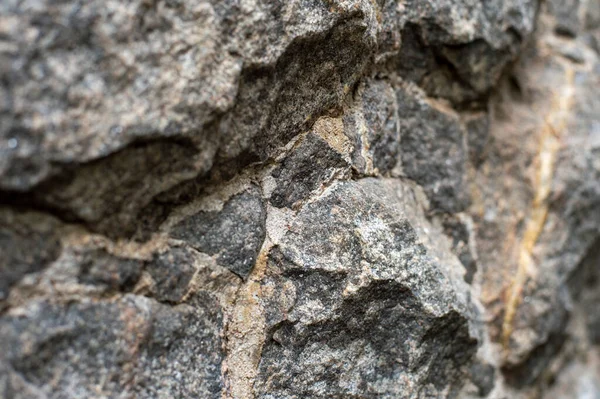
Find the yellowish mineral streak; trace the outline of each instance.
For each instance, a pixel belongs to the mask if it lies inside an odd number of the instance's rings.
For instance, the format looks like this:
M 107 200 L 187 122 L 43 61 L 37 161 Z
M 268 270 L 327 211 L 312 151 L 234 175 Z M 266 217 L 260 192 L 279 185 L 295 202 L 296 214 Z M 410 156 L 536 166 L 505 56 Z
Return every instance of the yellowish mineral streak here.
M 261 302 L 261 281 L 265 273 L 268 249 L 268 245 L 265 246 L 259 255 L 248 281 L 239 290 L 232 312 L 228 318 L 226 337 L 227 358 L 225 362 L 223 371 L 226 376 L 226 388 L 223 393 L 223 399 L 249 399 L 254 398 L 254 384 L 261 355 L 265 332 L 265 317 Z
M 548 212 L 548 197 L 550 193 L 554 172 L 556 155 L 560 147 L 560 136 L 566 127 L 567 119 L 572 103 L 573 93 L 574 71 L 570 67 L 566 67 L 566 80 L 564 89 L 559 91 L 553 101 L 552 106 L 540 133 L 540 143 L 537 163 L 538 167 L 537 174 L 534 184 L 535 194 L 532 202 L 530 215 L 527 221 L 518 256 L 518 267 L 516 275 L 511 284 L 502 326 L 502 343 L 505 353 L 509 348 L 510 340 L 514 326 L 514 319 L 522 298 L 524 288 L 528 276 L 533 269 L 532 252 L 543 229 Z
M 343 122 L 341 118 L 321 117 L 314 124 L 312 130 L 324 140 L 329 143 L 329 145 L 341 154 L 346 154 L 350 152 L 352 148 L 352 146 L 347 137 L 343 132 Z

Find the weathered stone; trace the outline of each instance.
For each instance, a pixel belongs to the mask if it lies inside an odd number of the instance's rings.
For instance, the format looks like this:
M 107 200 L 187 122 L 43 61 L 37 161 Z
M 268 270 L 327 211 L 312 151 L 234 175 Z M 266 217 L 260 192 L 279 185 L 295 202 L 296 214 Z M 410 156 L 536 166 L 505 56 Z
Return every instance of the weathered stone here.
M 466 272 L 464 278 L 467 283 L 473 283 L 473 277 L 477 270 L 476 254 L 474 253 L 473 246 L 473 242 L 471 221 L 462 218 L 449 215 L 444 215 L 442 222 L 444 233 L 452 240 L 452 251 L 459 259 L 465 268 Z
M 309 198 L 315 191 L 334 179 L 337 172 L 348 166 L 340 153 L 329 145 L 325 140 L 316 134 L 309 133 L 287 158 L 283 160 L 282 164 L 275 168 L 271 174 L 275 178 L 277 186 L 273 191 L 270 198 L 270 203 L 277 207 L 291 207 L 299 201 Z
M 597 96 L 590 93 L 599 80 L 598 56 L 587 48 L 584 41 L 574 41 L 567 44 L 579 48 L 584 56 L 581 60 L 570 59 L 559 48 L 565 39 L 554 28 L 556 19 L 545 17 L 538 33 L 538 48 L 525 54 L 511 76 L 506 77 L 493 104 L 490 138 L 486 147 L 485 160 L 478 168 L 471 209 L 477 229 L 478 262 L 481 272 L 482 298 L 493 321 L 490 326 L 492 335 L 502 346 L 502 370 L 506 382 L 521 390 L 537 388 L 539 393 L 547 389 L 548 376 L 571 362 L 579 362 L 568 356 L 570 343 L 590 338 L 579 338 L 572 332 L 572 317 L 579 305 L 569 298 L 566 282 L 580 267 L 583 258 L 598 241 L 600 223 L 597 190 L 600 181 L 594 126 L 598 108 Z
M 455 103 L 466 103 L 480 99 L 488 94 L 498 80 L 506 64 L 514 59 L 525 37 L 533 31 L 537 6 L 537 1 L 524 1 L 506 0 L 494 2 L 462 1 L 439 1 L 435 2 L 416 0 L 402 5 L 404 13 L 401 14 L 402 44 L 397 63 L 397 67 L 402 77 L 418 83 L 429 95 L 446 98 Z
M 398 154 L 400 147 L 400 135 L 398 115 L 398 109 L 395 92 L 391 84 L 384 80 L 368 80 L 359 90 L 356 107 L 346 114 L 344 119 L 345 125 L 345 133 L 354 144 L 353 159 L 354 167 L 362 174 L 389 174 L 398 162 Z
M 464 141 L 464 132 L 457 117 L 446 110 L 442 104 L 430 103 L 417 91 L 410 88 L 398 88 L 397 93 L 397 100 L 400 123 L 401 146 L 400 155 L 404 174 L 423 186 L 431 202 L 432 209 L 448 212 L 458 212 L 465 209 L 468 204 L 468 196 L 465 184 L 465 173 L 466 153 Z
M 470 370 L 470 377 L 473 382 L 476 386 L 478 390 L 478 397 L 486 397 L 494 389 L 496 372 L 494 367 L 490 364 L 485 364 L 475 363 Z
M 590 399 L 600 392 L 599 238 L 600 234 L 600 3 L 595 0 L 403 0 L 169 0 L 91 1 L 4 0 L 0 10 L 0 398 L 211 398 L 230 399 L 339 398 Z
M 253 185 L 247 190 L 235 195 L 224 204 L 222 211 L 202 211 L 182 221 L 175 226 L 171 234 L 175 238 L 183 240 L 197 250 L 217 257 L 217 263 L 242 277 L 247 277 L 255 262 L 265 237 L 265 226 L 266 212 L 260 189 Z
M 31 397 L 69 398 L 87 398 L 98 395 L 121 397 L 141 396 L 151 398 L 170 396 L 216 397 L 221 388 L 220 373 L 221 350 L 219 331 L 222 322 L 217 301 L 205 295 L 191 302 L 195 305 L 182 305 L 172 308 L 143 297 L 128 295 L 116 301 L 86 301 L 68 306 L 55 305 L 47 302 L 33 302 L 18 315 L 5 315 L 0 318 L 0 332 L 2 336 L 0 362 L 8 374 L 3 387 L 4 392 L 17 391 L 23 388 L 37 394 Z M 12 385 L 19 377 L 23 378 L 21 387 Z
M 471 114 L 468 114 L 462 119 L 467 133 L 467 143 L 469 159 L 474 166 L 479 166 L 485 157 L 486 146 L 489 140 L 490 120 L 488 113 L 475 113 Z
M 249 147 L 262 160 L 274 154 L 274 150 L 285 144 L 297 134 L 307 129 L 314 120 L 330 109 L 340 107 L 342 100 L 361 74 L 370 54 L 369 47 L 373 45 L 369 37 L 368 25 L 361 15 L 364 11 L 358 5 L 354 11 L 348 11 L 339 16 L 333 14 L 339 22 L 335 23 L 327 30 L 323 31 L 321 27 L 307 37 L 293 41 L 277 61 L 276 65 L 254 65 L 245 70 L 241 77 L 238 99 L 231 113 L 224 118 L 220 125 L 227 143 L 222 152 L 223 156 L 237 155 Z M 316 14 L 324 13 L 325 3 L 314 2 Z M 322 18 L 331 19 L 331 15 L 326 12 Z
M 581 13 L 580 8 L 584 2 L 577 0 L 558 1 L 553 0 L 548 3 L 550 13 L 556 18 L 557 22 L 554 29 L 557 34 L 572 37 L 577 36 L 580 31 L 580 27 L 583 21 L 581 21 Z
M 257 159 L 266 160 L 275 150 L 306 129 L 320 115 L 338 106 L 361 74 L 373 50 L 376 29 L 371 2 L 333 4 L 331 9 L 321 1 L 303 3 L 303 7 L 265 1 L 253 5 L 211 1 L 151 3 L 135 1 L 125 6 L 92 2 L 49 4 L 41 0 L 30 8 L 17 2 L 4 3 L 1 10 L 7 46 L 2 55 L 4 74 L 9 77 L 3 84 L 2 101 L 0 189 L 13 195 L 32 190 L 36 195 L 17 199 L 38 206 L 49 206 L 68 217 L 83 221 L 95 230 L 112 235 L 130 236 L 135 233 L 138 213 L 156 195 L 198 175 L 205 175 L 216 161 L 215 173 L 230 173 Z M 157 156 L 166 162 L 156 166 Z
M 136 284 L 140 277 L 143 269 L 143 264 L 142 260 L 121 258 L 114 256 L 102 249 L 96 249 L 83 252 L 78 260 L 77 265 L 80 269 L 79 276 L 79 281 L 84 284 L 102 285 L 109 289 L 126 291 L 132 288 Z
M 592 344 L 600 345 L 600 310 L 597 305 L 600 295 L 598 288 L 600 281 L 600 240 L 597 240 L 591 247 L 589 252 L 585 256 L 575 272 L 570 277 L 568 283 L 569 290 L 576 302 L 580 304 L 584 314 L 584 318 L 589 338 Z
M 0 301 L 5 300 L 8 296 L 11 286 L 18 282 L 21 278 L 29 273 L 40 271 L 59 256 L 60 249 L 60 243 L 55 233 L 56 223 L 50 218 L 32 213 L 26 214 L 18 214 L 5 209 L 0 209 Z
M 548 365 L 549 361 L 555 356 L 561 348 L 566 338 L 565 332 L 568 318 L 565 289 L 556 282 L 548 278 L 539 277 L 535 282 L 531 281 L 522 290 L 523 301 L 514 315 L 511 337 L 507 348 L 509 351 L 502 369 L 508 383 L 521 388 L 531 385 L 539 378 Z
M 180 302 L 188 292 L 190 283 L 197 269 L 195 265 L 195 258 L 191 250 L 184 247 L 174 246 L 168 250 L 162 253 L 157 253 L 147 266 L 146 269 L 154 281 L 153 296 L 161 301 L 176 302 Z
M 428 225 L 416 225 L 419 213 L 409 188 L 398 182 L 366 179 L 356 183 L 341 183 L 332 187 L 318 200 L 304 207 L 276 248 L 271 251 L 263 291 L 272 292 L 274 297 L 266 303 L 267 337 L 263 348 L 257 392 L 259 397 L 269 398 L 314 397 L 394 397 L 451 396 L 461 386 L 461 376 L 476 351 L 477 335 L 470 324 L 473 313 L 472 306 L 456 278 L 457 259 L 436 257 L 441 249 L 430 250 L 427 238 L 421 237 Z

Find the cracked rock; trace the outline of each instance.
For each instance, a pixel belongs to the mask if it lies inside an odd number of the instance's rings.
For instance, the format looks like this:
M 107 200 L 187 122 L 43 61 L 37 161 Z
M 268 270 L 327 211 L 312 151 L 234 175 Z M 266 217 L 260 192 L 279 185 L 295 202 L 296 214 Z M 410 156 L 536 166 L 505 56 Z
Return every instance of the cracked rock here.
M 0 399 L 115 398 L 291 399 L 310 398 L 586 399 L 600 397 L 600 283 L 600 95 L 600 3 L 596 0 L 86 0 L 4 0 L 0 2 Z
M 419 237 L 429 228 L 414 218 L 418 212 L 410 189 L 394 181 L 365 179 L 355 183 L 342 183 L 334 186 L 316 201 L 304 207 L 280 243 L 270 254 L 263 291 L 272 292 L 274 297 L 266 303 L 267 335 L 259 368 L 258 396 L 266 398 L 317 397 L 392 397 L 418 398 L 425 394 L 441 397 L 451 396 L 461 386 L 461 377 L 472 360 L 477 347 L 477 334 L 472 325 L 473 305 L 461 289 L 461 282 L 455 280 L 457 261 L 449 254 L 439 259 L 439 249 L 430 250 L 428 238 Z

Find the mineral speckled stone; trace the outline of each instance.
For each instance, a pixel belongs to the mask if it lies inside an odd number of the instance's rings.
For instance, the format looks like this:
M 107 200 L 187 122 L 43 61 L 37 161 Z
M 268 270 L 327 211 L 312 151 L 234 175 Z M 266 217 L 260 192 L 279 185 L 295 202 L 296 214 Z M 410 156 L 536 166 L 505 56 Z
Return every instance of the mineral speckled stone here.
M 222 322 L 214 302 L 207 297 L 199 298 L 196 305 L 187 304 L 172 308 L 143 297 L 126 296 L 116 301 L 85 301 L 69 306 L 56 305 L 45 301 L 32 303 L 26 307 L 21 315 L 6 315 L 0 318 L 0 332 L 3 337 L 0 361 L 5 372 L 0 386 L 5 397 L 56 398 L 81 398 L 105 395 L 112 397 L 126 397 L 139 396 L 153 398 L 168 396 L 216 397 L 221 387 L 219 366 L 223 355 L 220 349 L 219 331 Z
M 221 211 L 202 211 L 180 222 L 174 229 L 172 235 L 176 238 L 182 239 L 198 251 L 217 256 L 218 263 L 244 278 L 248 275 L 254 264 L 265 236 L 265 222 L 266 214 L 264 202 L 261 197 L 260 189 L 254 186 L 247 190 L 234 196 L 225 203 Z
M 271 251 L 264 284 L 274 297 L 266 302 L 267 339 L 263 348 L 257 391 L 262 398 L 325 397 L 349 397 L 416 398 L 425 395 L 444 397 L 454 394 L 477 348 L 477 335 L 468 325 L 474 313 L 453 270 L 457 259 L 438 259 L 436 252 L 428 250 L 428 240 L 418 237 L 429 227 L 416 225 L 411 221 L 418 213 L 410 190 L 397 182 L 385 180 L 362 180 L 356 183 L 341 183 L 333 187 L 317 201 L 305 206 L 278 247 Z
M 157 253 L 147 266 L 146 269 L 154 281 L 155 285 L 154 294 L 159 301 L 180 302 L 188 292 L 190 283 L 196 271 L 195 260 L 191 249 L 173 246 L 169 251 L 162 253 Z
M 600 398 L 600 94 L 600 3 L 596 0 L 166 0 L 90 1 L 0 0 L 0 399 L 166 398 L 247 399 L 351 398 L 356 399 L 581 399 Z
M 451 213 L 458 212 L 465 209 L 468 204 L 468 192 L 466 188 L 465 173 L 466 151 L 464 145 L 464 132 L 456 116 L 444 108 L 443 104 L 430 103 L 421 95 L 413 90 L 401 88 L 397 92 L 397 97 L 401 136 L 400 157 L 405 175 L 421 184 L 431 200 L 432 208 Z
M 344 116 L 345 133 L 354 144 L 353 159 L 355 168 L 366 175 L 376 171 L 380 174 L 388 174 L 399 162 L 398 156 L 400 136 L 398 110 L 395 93 L 391 84 L 385 80 L 369 80 L 358 88 L 358 100 L 355 107 Z
M 323 138 L 311 133 L 303 141 L 271 174 L 277 182 L 277 186 L 271 195 L 270 202 L 275 207 L 291 207 L 299 201 L 307 199 L 318 189 L 332 180 L 335 176 L 335 172 L 343 168 L 347 165 L 341 154 L 329 145 Z

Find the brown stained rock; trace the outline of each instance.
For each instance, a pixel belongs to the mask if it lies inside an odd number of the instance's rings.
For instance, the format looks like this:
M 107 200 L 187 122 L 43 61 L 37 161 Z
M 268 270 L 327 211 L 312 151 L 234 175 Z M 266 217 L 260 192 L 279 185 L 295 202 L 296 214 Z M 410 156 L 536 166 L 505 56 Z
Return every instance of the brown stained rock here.
M 570 294 L 564 282 L 578 270 L 582 258 L 595 244 L 600 231 L 600 209 L 596 193 L 600 179 L 592 125 L 599 109 L 594 88 L 598 81 L 598 57 L 581 42 L 573 42 L 587 55 L 584 63 L 575 62 L 554 50 L 562 39 L 553 34 L 551 19 L 544 19 L 536 40 L 538 48 L 525 55 L 494 101 L 489 142 L 486 146 L 487 159 L 478 167 L 475 180 L 476 201 L 471 208 L 478 229 L 478 250 L 481 271 L 482 297 L 494 319 L 491 331 L 503 348 L 503 370 L 507 382 L 520 388 L 542 382 L 549 363 L 569 341 L 568 319 L 572 306 L 569 296 L 576 295 L 580 288 L 573 287 Z

